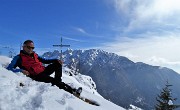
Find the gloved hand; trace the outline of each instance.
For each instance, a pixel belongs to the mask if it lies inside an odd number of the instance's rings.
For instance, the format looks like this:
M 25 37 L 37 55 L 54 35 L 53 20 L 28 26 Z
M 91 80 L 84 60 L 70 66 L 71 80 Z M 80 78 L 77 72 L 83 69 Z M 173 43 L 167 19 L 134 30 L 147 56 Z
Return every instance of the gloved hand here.
M 30 74 L 28 71 L 24 70 L 22 70 L 22 73 L 27 76 L 31 75 Z

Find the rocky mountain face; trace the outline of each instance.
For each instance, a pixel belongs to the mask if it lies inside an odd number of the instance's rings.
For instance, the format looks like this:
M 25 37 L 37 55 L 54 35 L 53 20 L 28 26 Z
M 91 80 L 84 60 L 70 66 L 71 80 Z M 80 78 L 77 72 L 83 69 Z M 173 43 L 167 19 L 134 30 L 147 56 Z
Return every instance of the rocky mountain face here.
M 86 51 L 78 50 L 68 50 L 63 52 L 64 64 L 72 69 L 81 73 L 85 75 L 91 76 L 95 82 L 97 87 L 97 91 L 105 98 L 123 107 L 128 108 L 130 104 L 134 105 L 147 110 L 153 109 L 155 104 L 157 103 L 156 100 L 157 95 L 159 94 L 161 90 L 165 85 L 167 81 L 174 86 L 172 86 L 172 90 L 172 96 L 179 99 L 175 102 L 180 104 L 180 74 L 179 74 L 172 70 L 164 67 L 154 66 L 139 62 L 136 63 L 123 56 L 119 56 L 113 53 L 109 53 L 102 50 L 90 49 L 92 50 L 84 50 Z M 43 57 L 48 58 L 56 58 L 60 56 L 60 54 L 57 50 L 53 52 L 44 53 Z

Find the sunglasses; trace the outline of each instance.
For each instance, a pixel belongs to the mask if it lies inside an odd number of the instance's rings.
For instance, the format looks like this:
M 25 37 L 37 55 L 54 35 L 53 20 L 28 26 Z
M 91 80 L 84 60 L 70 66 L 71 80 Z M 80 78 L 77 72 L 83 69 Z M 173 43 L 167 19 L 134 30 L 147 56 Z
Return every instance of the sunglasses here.
M 34 49 L 36 47 L 26 46 L 28 49 Z

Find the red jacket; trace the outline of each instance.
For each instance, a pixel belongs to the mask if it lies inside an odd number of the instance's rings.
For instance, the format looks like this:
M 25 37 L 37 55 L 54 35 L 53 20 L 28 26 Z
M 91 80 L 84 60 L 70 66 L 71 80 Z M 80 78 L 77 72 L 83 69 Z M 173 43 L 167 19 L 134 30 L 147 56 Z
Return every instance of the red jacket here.
M 20 52 L 20 56 L 22 60 L 22 66 L 32 75 L 36 75 L 44 71 L 45 69 L 45 68 L 42 64 L 38 59 L 38 55 L 35 53 L 31 54 L 33 55 L 28 55 L 21 53 Z

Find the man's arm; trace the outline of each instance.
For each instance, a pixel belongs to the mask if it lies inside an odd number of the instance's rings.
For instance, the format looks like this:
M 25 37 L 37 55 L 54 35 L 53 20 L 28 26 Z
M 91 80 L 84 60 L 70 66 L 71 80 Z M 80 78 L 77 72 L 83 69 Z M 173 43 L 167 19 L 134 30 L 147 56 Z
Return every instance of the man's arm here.
M 48 64 L 53 63 L 59 60 L 57 59 L 48 59 L 38 56 L 39 61 L 45 64 Z
M 19 69 L 15 68 L 19 65 L 17 64 L 20 59 L 20 56 L 18 54 L 17 57 L 16 55 L 8 66 L 7 69 L 12 71 L 16 73 L 18 72 L 22 72 L 22 69 Z

